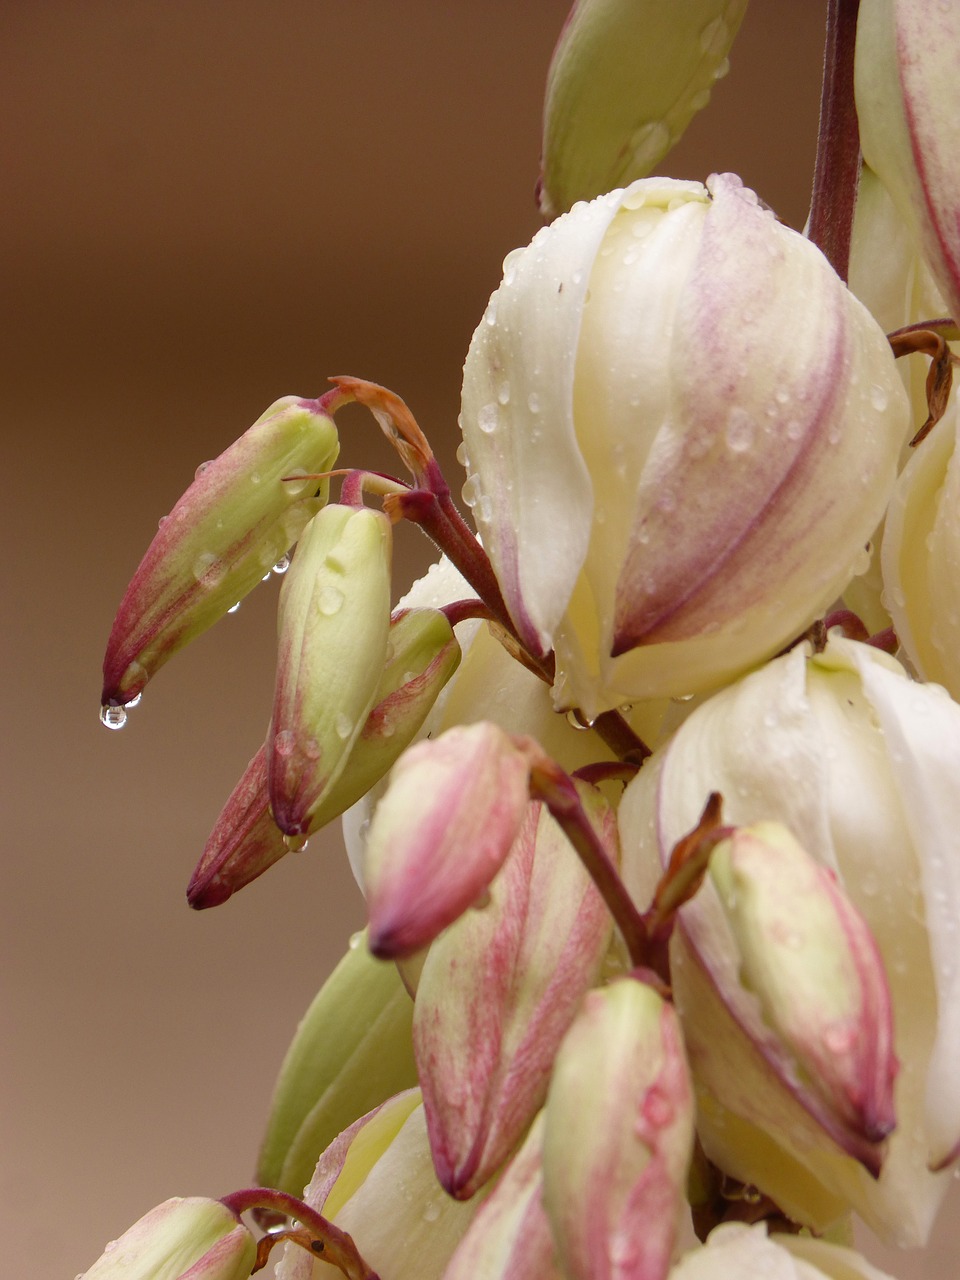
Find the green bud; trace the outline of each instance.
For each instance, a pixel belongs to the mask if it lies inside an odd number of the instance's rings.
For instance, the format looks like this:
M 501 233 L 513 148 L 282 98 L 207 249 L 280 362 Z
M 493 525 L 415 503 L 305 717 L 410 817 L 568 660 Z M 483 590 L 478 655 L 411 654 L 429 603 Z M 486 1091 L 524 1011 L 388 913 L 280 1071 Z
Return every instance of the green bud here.
M 375 702 L 386 657 L 390 615 L 391 526 L 387 516 L 372 509 L 333 504 L 321 510 L 304 531 L 280 597 L 277 677 L 273 710 L 266 746 L 270 804 L 277 826 L 291 837 L 305 837 L 313 827 L 313 816 L 339 776 Z
M 413 1004 L 392 964 L 373 959 L 359 934 L 312 1002 L 287 1052 L 274 1093 L 256 1173 L 257 1181 L 298 1196 L 311 1177 L 319 1156 L 340 1132 L 395 1093 L 417 1084 L 411 1037 Z
M 226 1206 L 215 1200 L 197 1197 L 169 1199 L 155 1208 L 134 1224 L 118 1239 L 109 1243 L 101 1256 L 79 1280 L 178 1280 L 189 1273 L 189 1280 L 244 1280 L 251 1275 L 256 1259 L 256 1246 L 252 1235 Z
M 333 420 L 312 401 L 290 396 L 276 402 L 252 427 L 216 459 L 199 467 L 194 481 L 162 523 L 123 597 L 112 629 L 104 661 L 103 706 L 132 702 L 164 661 L 212 625 L 248 593 L 296 542 L 309 518 L 326 502 L 328 483 L 311 477 L 332 467 L 340 448 Z

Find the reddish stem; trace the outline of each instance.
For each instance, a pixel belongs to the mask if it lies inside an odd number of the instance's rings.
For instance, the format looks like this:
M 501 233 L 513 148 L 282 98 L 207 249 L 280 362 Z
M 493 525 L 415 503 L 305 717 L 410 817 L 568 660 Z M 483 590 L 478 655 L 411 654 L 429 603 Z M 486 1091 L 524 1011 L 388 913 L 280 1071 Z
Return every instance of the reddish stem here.
M 828 0 L 827 24 L 818 139 L 813 189 L 807 235 L 820 249 L 843 280 L 847 279 L 853 218 L 856 202 L 861 160 L 858 123 L 854 97 L 854 56 L 859 0 Z

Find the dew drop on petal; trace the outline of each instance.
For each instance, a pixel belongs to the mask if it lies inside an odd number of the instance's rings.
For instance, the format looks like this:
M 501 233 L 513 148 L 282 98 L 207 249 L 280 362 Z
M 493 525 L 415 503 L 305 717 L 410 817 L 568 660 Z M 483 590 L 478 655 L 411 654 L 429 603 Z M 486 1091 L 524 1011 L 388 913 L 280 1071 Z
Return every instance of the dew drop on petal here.
M 720 16 L 707 23 L 701 31 L 699 41 L 700 47 L 703 53 L 717 55 L 722 53 L 729 43 L 729 28 L 724 18 Z
M 127 721 L 127 711 L 123 706 L 105 705 L 100 708 L 100 721 L 107 728 L 114 731 L 122 729 Z
M 423 1221 L 430 1223 L 435 1222 L 439 1218 L 441 1210 L 439 1204 L 432 1200 L 427 1202 L 423 1210 Z
M 282 575 L 286 573 L 290 566 L 290 557 L 285 552 L 272 567 L 272 572 L 278 575 Z
M 317 608 L 321 614 L 328 617 L 336 615 L 340 610 L 344 602 L 344 593 L 334 586 L 324 586 L 319 590 L 317 598 Z
M 528 409 L 532 414 L 536 414 L 540 412 L 541 406 L 540 398 L 536 392 L 531 392 L 528 396 L 527 401 Z
M 886 391 L 880 384 L 875 384 L 871 387 L 870 394 L 870 401 L 873 408 L 878 412 L 882 412 L 887 408 L 888 402 L 888 396 Z
M 336 717 L 334 726 L 337 736 L 342 740 L 346 740 L 350 735 L 353 729 L 353 722 L 349 716 L 341 712 Z
M 241 602 L 239 600 L 226 611 L 229 614 L 233 614 L 237 613 L 240 607 Z
M 735 407 L 731 412 L 725 430 L 724 437 L 729 450 L 736 454 L 742 454 L 750 449 L 754 441 L 755 429 L 752 416 L 741 408 Z
M 491 434 L 496 431 L 499 421 L 499 413 L 496 405 L 492 403 L 487 403 L 480 408 L 477 417 L 477 424 L 480 431 L 486 434 Z
M 204 473 L 209 467 L 211 465 L 210 461 L 204 461 L 196 468 L 195 475 L 195 479 L 199 480 Z
M 352 934 L 349 940 L 349 949 L 356 950 L 361 944 L 363 940 L 363 931 L 361 930 Z
M 295 736 L 292 730 L 286 729 L 277 733 L 274 738 L 274 747 L 277 754 L 284 758 L 288 757 L 292 754 L 295 744 Z
M 128 711 L 138 706 L 142 700 L 142 691 L 137 693 L 134 697 L 127 701 L 124 705 L 124 709 Z

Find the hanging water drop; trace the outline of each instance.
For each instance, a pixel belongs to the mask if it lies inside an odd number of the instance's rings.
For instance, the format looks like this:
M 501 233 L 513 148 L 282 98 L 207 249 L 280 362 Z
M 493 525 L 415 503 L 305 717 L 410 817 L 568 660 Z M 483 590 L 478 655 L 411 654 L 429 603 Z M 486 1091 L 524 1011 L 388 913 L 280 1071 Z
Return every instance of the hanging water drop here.
M 239 600 L 226 611 L 229 614 L 233 614 L 237 613 L 240 607 L 241 602 Z
M 210 461 L 204 461 L 196 468 L 195 475 L 195 480 L 199 480 L 204 473 L 209 467 L 211 465 Z
M 128 711 L 138 706 L 142 700 L 142 691 L 140 691 L 132 698 L 124 704 L 124 709 Z
M 122 729 L 127 721 L 127 712 L 123 706 L 111 705 L 105 705 L 100 708 L 100 721 L 107 728 L 114 731 Z
M 285 574 L 289 568 L 291 563 L 289 555 L 284 553 L 272 567 L 273 574 L 281 575 Z

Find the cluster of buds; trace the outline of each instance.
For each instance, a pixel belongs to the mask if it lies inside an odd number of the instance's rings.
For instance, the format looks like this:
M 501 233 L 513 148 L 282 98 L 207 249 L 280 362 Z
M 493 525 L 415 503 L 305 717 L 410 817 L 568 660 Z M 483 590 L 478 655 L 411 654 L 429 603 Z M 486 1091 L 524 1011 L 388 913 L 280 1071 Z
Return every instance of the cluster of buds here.
M 161 527 L 122 601 L 104 663 L 103 718 L 115 726 L 157 669 L 283 559 L 276 688 L 267 734 L 221 813 L 187 890 L 193 907 L 216 907 L 339 815 L 370 919 L 303 1019 L 279 1077 L 254 1189 L 215 1201 L 168 1202 L 140 1221 L 86 1275 L 241 1280 L 283 1239 L 282 1280 L 315 1280 L 331 1265 L 353 1280 L 720 1280 L 735 1276 L 878 1277 L 846 1242 L 853 1214 L 889 1244 L 923 1244 L 960 1155 L 960 704 L 960 534 L 952 341 L 960 335 L 959 8 L 913 0 L 831 0 L 820 149 L 808 235 L 790 230 L 732 174 L 697 183 L 648 176 L 722 75 L 746 0 L 579 0 L 557 48 L 548 87 L 539 203 L 550 223 L 510 256 L 465 359 L 462 424 L 469 527 L 407 405 L 381 386 L 347 377 L 319 400 L 283 399 L 198 477 Z M 351 399 L 371 409 L 410 477 L 331 470 L 340 452 L 334 416 Z M 444 552 L 434 569 L 391 608 L 392 531 L 404 520 L 420 525 Z M 255 1240 L 239 1214 L 300 1224 Z M 924 380 L 898 356 L 928 356 Z

